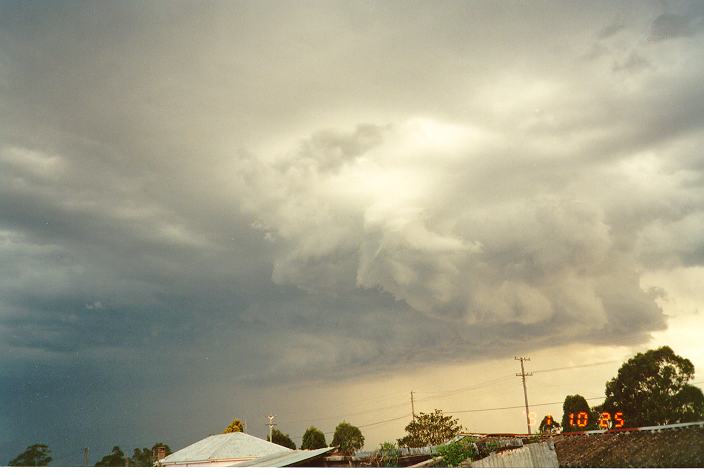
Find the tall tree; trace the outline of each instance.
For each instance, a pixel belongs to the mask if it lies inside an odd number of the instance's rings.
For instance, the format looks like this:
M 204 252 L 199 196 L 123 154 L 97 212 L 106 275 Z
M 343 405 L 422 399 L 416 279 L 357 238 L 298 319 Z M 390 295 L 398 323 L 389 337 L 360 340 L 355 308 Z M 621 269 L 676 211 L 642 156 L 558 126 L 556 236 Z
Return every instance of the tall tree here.
M 548 433 L 558 431 L 561 426 L 557 421 L 555 421 L 551 415 L 546 415 L 542 420 L 539 426 L 539 433 Z
M 135 448 L 132 456 L 130 459 L 130 466 L 143 467 L 150 467 L 153 465 L 152 458 L 152 453 L 150 449 L 146 448 Z
M 34 467 L 47 466 L 52 461 L 51 452 L 47 445 L 41 444 L 36 444 L 29 446 L 21 453 L 9 462 L 8 466 L 25 467 Z
M 173 453 L 169 445 L 162 442 L 158 442 L 153 445 L 151 449 L 153 460 L 155 463 L 160 456 L 164 457 L 168 456 Z
M 236 418 L 224 429 L 223 433 L 244 432 L 244 427 L 243 422 Z
M 162 442 L 158 442 L 153 445 L 151 449 L 147 448 L 135 448 L 132 456 L 130 459 L 130 465 L 140 467 L 151 467 L 156 461 L 159 456 L 158 449 L 159 447 L 163 447 L 163 457 L 169 456 L 172 452 L 169 446 Z
M 588 403 L 584 397 L 578 394 L 573 395 L 568 395 L 565 399 L 563 405 L 562 428 L 564 432 L 568 432 L 592 430 L 599 429 L 598 424 L 599 416 L 590 408 Z
M 291 449 L 296 449 L 296 445 L 288 435 L 283 433 L 277 428 L 273 428 L 271 438 L 271 440 L 269 440 L 269 436 L 267 436 L 267 440 L 274 443 Z
M 657 349 L 637 354 L 622 365 L 617 376 L 606 383 L 604 410 L 613 412 L 622 411 L 626 427 L 696 421 L 704 418 L 704 395 L 700 389 L 687 383 L 694 377 L 694 366 L 691 361 L 675 354 L 670 347 L 664 346 Z
M 126 460 L 129 462 L 124 453 L 119 446 L 114 446 L 110 454 L 104 456 L 100 461 L 96 462 L 95 467 L 121 467 L 126 465 Z
M 444 444 L 462 431 L 462 427 L 459 423 L 459 419 L 444 415 L 441 410 L 435 409 L 433 413 L 420 413 L 415 420 L 408 424 L 405 429 L 408 435 L 398 440 L 399 446 L 406 447 L 421 447 Z
M 346 454 L 352 454 L 357 450 L 361 449 L 364 445 L 364 437 L 359 428 L 350 424 L 345 421 L 343 421 L 336 427 L 331 445 L 338 447 L 340 451 Z
M 327 447 L 327 443 L 323 432 L 314 426 L 310 426 L 306 431 L 303 436 L 302 440 L 301 449 L 307 449 L 309 450 L 322 448 Z

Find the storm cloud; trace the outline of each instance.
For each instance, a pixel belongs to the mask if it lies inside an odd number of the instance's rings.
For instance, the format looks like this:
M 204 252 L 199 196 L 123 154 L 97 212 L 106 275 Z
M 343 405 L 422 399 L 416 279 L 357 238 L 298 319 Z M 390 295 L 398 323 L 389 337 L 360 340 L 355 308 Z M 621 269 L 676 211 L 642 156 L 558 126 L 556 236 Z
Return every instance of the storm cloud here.
M 669 322 L 656 300 L 668 291 L 641 285 L 644 272 L 704 266 L 704 116 L 702 8 L 697 2 L 599 4 L 458 2 L 306 3 L 256 2 L 165 3 L 3 2 L 0 13 L 0 339 L 2 402 L 22 416 L 1 415 L 14 428 L 52 412 L 42 403 L 48 395 L 88 387 L 102 398 L 128 377 L 136 393 L 124 395 L 126 401 L 156 382 L 169 394 L 216 381 L 255 386 L 317 378 L 342 379 L 422 362 L 428 364 L 485 359 L 548 345 L 579 343 L 631 345 L 644 342 Z M 20 442 L 3 440 L 7 458 Z M 157 410 L 150 405 L 131 409 L 140 414 Z

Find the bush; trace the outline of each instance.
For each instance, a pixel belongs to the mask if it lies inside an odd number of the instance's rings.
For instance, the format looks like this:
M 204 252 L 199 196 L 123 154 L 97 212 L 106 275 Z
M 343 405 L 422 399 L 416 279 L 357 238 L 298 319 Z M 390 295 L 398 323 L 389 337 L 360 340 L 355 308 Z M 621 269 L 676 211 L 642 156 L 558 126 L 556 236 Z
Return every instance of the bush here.
M 380 449 L 377 451 L 376 465 L 382 467 L 398 467 L 398 460 L 400 455 L 400 451 L 396 445 L 392 442 L 385 442 L 380 445 Z
M 469 439 L 465 438 L 455 442 L 438 447 L 438 454 L 443 457 L 443 460 L 447 467 L 458 467 L 460 463 L 470 458 L 475 457 L 477 453 L 474 445 Z

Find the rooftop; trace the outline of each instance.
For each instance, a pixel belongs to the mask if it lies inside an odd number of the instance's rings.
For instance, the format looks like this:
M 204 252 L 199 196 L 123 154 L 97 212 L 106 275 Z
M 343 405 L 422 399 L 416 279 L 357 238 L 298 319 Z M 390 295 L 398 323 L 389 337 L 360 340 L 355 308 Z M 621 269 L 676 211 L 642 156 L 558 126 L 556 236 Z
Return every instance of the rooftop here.
M 253 460 L 249 461 L 239 462 L 230 466 L 243 467 L 285 467 L 295 465 L 323 455 L 334 450 L 334 447 L 325 447 L 325 448 L 309 450 L 295 450 L 288 453 L 277 453 Z
M 212 435 L 173 453 L 160 461 L 162 465 L 178 465 L 211 464 L 215 462 L 237 462 L 256 459 L 276 454 L 287 454 L 293 452 L 292 450 L 281 446 L 241 432 Z

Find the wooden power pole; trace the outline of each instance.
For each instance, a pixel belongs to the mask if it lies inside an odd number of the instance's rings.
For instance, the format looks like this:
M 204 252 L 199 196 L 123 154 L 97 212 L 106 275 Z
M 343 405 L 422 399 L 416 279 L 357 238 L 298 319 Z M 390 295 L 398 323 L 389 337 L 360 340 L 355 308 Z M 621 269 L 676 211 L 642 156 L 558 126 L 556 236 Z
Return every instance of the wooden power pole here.
M 416 417 L 415 413 L 414 404 L 414 393 L 412 390 L 410 393 L 411 397 L 412 415 L 413 422 L 415 422 Z
M 515 360 L 520 361 L 521 367 L 521 373 L 516 373 L 516 376 L 522 377 L 522 381 L 524 393 L 525 409 L 527 426 L 528 430 L 528 434 L 532 434 L 531 429 L 528 400 L 527 397 L 526 379 L 525 381 L 526 376 L 532 376 L 534 373 L 526 373 L 524 367 L 524 361 L 530 361 L 530 358 L 526 357 L 514 357 Z

